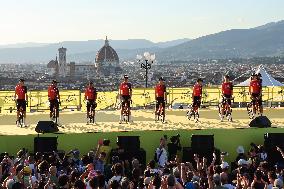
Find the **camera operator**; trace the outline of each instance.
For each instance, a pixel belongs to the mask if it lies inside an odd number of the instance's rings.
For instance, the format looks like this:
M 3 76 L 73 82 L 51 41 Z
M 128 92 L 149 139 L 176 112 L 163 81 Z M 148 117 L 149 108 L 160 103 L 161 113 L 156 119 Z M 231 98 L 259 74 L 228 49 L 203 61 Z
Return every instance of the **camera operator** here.
M 180 136 L 179 134 L 175 136 L 172 136 L 170 139 L 170 143 L 168 143 L 168 144 L 167 147 L 168 145 L 169 160 L 172 161 L 174 160 L 177 154 L 177 151 L 180 151 L 182 148 L 180 142 Z

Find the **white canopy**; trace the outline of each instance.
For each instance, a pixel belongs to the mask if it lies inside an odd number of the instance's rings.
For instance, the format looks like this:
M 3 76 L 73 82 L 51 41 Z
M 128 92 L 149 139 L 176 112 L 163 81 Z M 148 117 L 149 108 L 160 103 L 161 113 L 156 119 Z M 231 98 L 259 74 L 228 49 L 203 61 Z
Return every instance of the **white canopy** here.
M 256 74 L 260 73 L 262 77 L 262 86 L 284 86 L 282 83 L 276 80 L 268 74 L 262 65 L 260 65 L 257 70 L 256 73 Z M 242 82 L 236 86 L 249 86 L 250 82 L 250 78 L 248 78 L 248 79 L 243 82 Z

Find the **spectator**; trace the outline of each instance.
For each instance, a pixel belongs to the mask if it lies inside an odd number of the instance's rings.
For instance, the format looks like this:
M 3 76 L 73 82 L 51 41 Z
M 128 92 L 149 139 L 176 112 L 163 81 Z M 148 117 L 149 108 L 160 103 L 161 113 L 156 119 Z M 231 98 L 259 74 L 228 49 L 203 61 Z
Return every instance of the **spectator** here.
M 245 154 L 245 151 L 243 146 L 238 146 L 237 150 L 238 156 L 236 158 L 235 162 L 237 162 L 241 159 L 247 160 L 247 158 Z
M 157 165 L 161 168 L 165 167 L 165 165 L 166 165 L 168 161 L 167 152 L 165 148 L 166 144 L 166 140 L 163 136 L 160 140 L 160 144 L 158 148 L 156 149 L 155 154 L 155 161 L 159 164 Z
M 230 184 L 229 185 L 228 174 L 224 172 L 223 173 L 222 172 L 220 176 L 221 178 L 221 183 L 223 187 L 230 189 L 235 189 L 235 186 L 234 186 Z
M 58 179 L 58 184 L 60 189 L 68 189 L 69 187 L 69 179 L 67 175 L 60 175 Z
M 213 182 L 214 184 L 213 188 L 218 189 L 226 189 L 226 187 L 222 186 L 221 185 L 221 178 L 219 174 L 214 174 L 213 178 Z
M 114 183 L 113 186 L 116 186 L 116 182 L 112 182 L 115 181 L 117 181 L 119 184 L 122 180 L 123 176 L 123 168 L 121 163 L 116 163 L 112 168 L 113 175 L 114 175 L 109 181 L 109 185 L 111 185 L 111 183 Z
M 110 140 L 106 139 L 104 139 L 102 143 L 104 145 L 100 146 L 99 153 L 100 153 L 104 152 L 105 154 L 105 156 L 104 163 L 108 163 L 110 160 L 110 153 L 112 149 L 109 145 L 110 145 Z

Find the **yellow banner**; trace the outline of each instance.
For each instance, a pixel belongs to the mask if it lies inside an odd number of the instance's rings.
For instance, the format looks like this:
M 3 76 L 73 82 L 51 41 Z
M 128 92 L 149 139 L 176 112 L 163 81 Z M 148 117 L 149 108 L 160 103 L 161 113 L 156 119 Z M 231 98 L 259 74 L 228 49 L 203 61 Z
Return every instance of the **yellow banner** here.
M 75 110 L 86 111 L 86 103 L 84 99 L 84 94 L 79 90 L 60 90 L 61 102 L 60 110 Z M 29 98 L 27 111 L 45 111 L 49 109 L 49 103 L 46 90 L 42 91 L 29 91 L 28 94 Z M 155 103 L 155 98 L 154 89 L 150 88 L 146 89 L 137 88 L 133 89 L 132 104 L 133 107 L 143 107 Z M 187 104 L 191 104 L 192 88 L 167 88 L 167 100 L 169 104 L 182 103 Z M 110 91 L 106 92 L 98 92 L 97 107 L 98 110 L 109 109 L 114 109 L 119 107 L 120 101 L 118 94 L 118 91 Z M 263 95 L 262 97 L 264 102 L 284 102 L 284 87 L 263 87 Z M 14 98 L 14 91 L 0 91 L 0 108 L 1 112 L 10 112 L 16 110 L 16 104 Z M 202 101 L 204 104 L 213 105 L 219 102 L 221 95 L 221 89 L 217 87 L 203 87 Z M 234 102 L 238 103 L 250 101 L 250 96 L 248 91 L 248 87 L 234 87 Z

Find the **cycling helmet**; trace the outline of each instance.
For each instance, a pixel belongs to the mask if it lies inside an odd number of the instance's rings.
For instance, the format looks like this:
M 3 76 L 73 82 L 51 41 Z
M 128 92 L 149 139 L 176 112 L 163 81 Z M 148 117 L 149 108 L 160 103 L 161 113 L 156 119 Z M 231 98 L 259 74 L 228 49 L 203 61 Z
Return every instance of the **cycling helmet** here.
M 21 79 L 20 77 L 19 82 L 24 82 L 25 81 L 22 77 Z
M 58 81 L 54 79 L 53 81 L 52 79 L 52 83 L 58 83 Z
M 228 79 L 230 78 L 230 77 L 227 73 L 224 77 Z
M 129 78 L 127 74 L 125 74 L 124 77 L 124 79 L 128 79 Z

